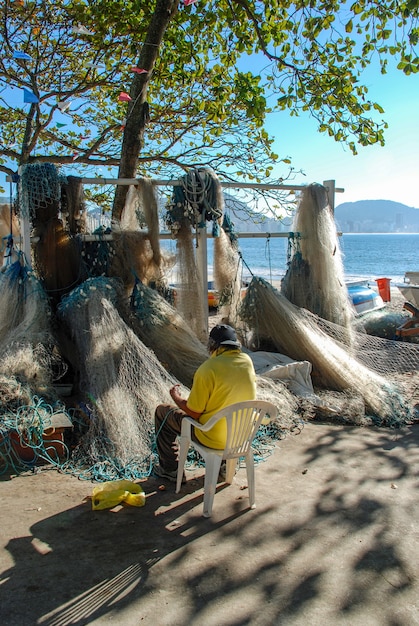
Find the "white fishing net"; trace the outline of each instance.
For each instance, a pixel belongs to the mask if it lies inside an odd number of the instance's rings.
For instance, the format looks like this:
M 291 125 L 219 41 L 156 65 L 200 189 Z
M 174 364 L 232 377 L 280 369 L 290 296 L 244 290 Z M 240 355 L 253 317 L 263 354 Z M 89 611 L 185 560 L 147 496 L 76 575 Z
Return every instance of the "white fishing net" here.
M 153 289 L 141 284 L 136 284 L 131 299 L 131 308 L 133 312 L 130 323 L 137 336 L 152 350 L 164 367 L 186 386 L 191 387 L 195 371 L 208 356 L 207 348 L 198 338 L 189 325 L 176 309 Z
M 242 303 L 240 314 L 251 332 L 251 344 L 254 349 L 270 349 L 284 354 L 298 361 L 308 360 L 313 366 L 313 380 L 318 386 L 335 391 L 341 391 L 362 399 L 365 414 L 375 417 L 378 423 L 393 425 L 411 420 L 413 408 L 408 392 L 399 381 L 399 377 L 391 376 L 396 368 L 399 374 L 417 372 L 419 364 L 419 353 L 418 346 L 391 341 L 356 333 L 353 342 L 348 346 L 346 328 L 330 322 L 292 304 L 276 289 L 261 278 L 253 278 Z M 359 422 L 360 416 L 357 411 L 353 416 L 353 422 Z M 375 365 L 378 358 L 382 361 L 376 369 Z
M 293 247 L 288 269 L 281 285 L 281 291 L 288 300 L 297 306 L 307 309 L 320 317 L 345 327 L 349 328 L 354 316 L 354 312 L 349 299 L 345 281 L 342 256 L 333 214 L 328 201 L 327 190 L 322 185 L 314 184 L 307 186 L 302 192 L 293 223 L 293 236 L 291 240 Z
M 227 323 L 236 325 L 237 321 L 237 314 L 241 299 L 241 282 L 242 270 L 241 259 L 238 248 L 237 243 L 231 240 L 222 227 L 218 237 L 214 237 L 214 278 L 219 297 L 219 313 L 222 319 Z
M 89 426 L 72 458 L 73 465 L 89 467 L 89 474 L 95 478 L 147 475 L 151 467 L 154 438 L 154 410 L 158 403 L 171 401 L 169 389 L 179 382 L 167 372 L 150 349 L 146 347 L 122 319 L 117 309 L 120 287 L 111 279 L 96 278 L 88 280 L 65 299 L 59 307 L 60 315 L 70 329 L 81 356 L 83 391 L 87 399 Z

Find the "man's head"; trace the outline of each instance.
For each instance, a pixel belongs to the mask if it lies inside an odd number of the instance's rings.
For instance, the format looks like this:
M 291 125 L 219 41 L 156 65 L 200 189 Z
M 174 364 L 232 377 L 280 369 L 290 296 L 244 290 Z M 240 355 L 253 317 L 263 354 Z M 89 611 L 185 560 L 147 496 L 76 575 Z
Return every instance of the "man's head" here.
M 235 331 L 230 325 L 220 324 L 213 327 L 211 331 L 209 336 L 208 347 L 209 352 L 213 352 L 220 347 L 224 347 L 232 349 L 236 349 L 241 347 L 241 345 L 237 338 Z

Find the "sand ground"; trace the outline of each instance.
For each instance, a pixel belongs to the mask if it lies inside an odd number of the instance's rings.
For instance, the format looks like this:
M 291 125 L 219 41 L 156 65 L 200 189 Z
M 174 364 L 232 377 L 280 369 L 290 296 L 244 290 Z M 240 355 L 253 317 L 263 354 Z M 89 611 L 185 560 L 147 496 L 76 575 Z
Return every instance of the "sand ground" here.
M 147 496 L 144 508 L 118 506 L 111 510 L 93 511 L 91 505 L 92 484 L 48 469 L 1 481 L 0 624 L 7 626 L 107 624 L 169 626 L 271 625 L 298 626 L 413 626 L 419 623 L 419 506 L 419 424 L 396 430 L 309 423 L 280 442 L 269 458 L 256 466 L 256 510 L 248 509 L 246 474 L 242 468 L 231 486 L 219 485 L 214 501 L 213 518 L 202 518 L 203 471 L 187 472 L 188 482 L 177 495 L 172 485 L 152 477 L 142 483 Z

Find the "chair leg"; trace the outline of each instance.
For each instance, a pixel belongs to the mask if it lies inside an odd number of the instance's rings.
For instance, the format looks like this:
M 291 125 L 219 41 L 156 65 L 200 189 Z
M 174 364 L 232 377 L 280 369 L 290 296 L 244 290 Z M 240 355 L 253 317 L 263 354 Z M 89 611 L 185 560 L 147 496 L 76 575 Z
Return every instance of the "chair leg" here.
M 211 517 L 214 496 L 215 494 L 218 476 L 221 464 L 221 456 L 210 454 L 205 459 L 205 468 L 204 491 L 203 514 L 204 517 Z
M 179 493 L 181 486 L 184 468 L 190 444 L 190 439 L 187 437 L 182 437 L 182 435 L 179 439 L 179 446 L 178 465 L 177 478 L 176 489 L 176 493 Z
M 226 477 L 225 481 L 226 483 L 231 484 L 233 481 L 238 460 L 235 458 L 231 459 L 227 459 L 226 462 Z
M 254 462 L 254 458 L 253 453 L 246 456 L 246 468 L 248 484 L 249 504 L 251 509 L 256 508 L 255 499 L 255 483 Z

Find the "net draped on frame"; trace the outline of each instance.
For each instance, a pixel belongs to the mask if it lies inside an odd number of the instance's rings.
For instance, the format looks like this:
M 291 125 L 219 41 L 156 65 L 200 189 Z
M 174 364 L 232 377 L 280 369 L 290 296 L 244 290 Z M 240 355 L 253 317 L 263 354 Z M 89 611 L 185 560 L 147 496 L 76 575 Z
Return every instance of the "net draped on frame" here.
M 231 239 L 222 227 L 218 236 L 214 238 L 214 275 L 215 285 L 219 294 L 219 313 L 222 319 L 228 323 L 236 325 L 238 321 L 237 316 L 241 298 L 241 259 L 236 241 Z
M 319 184 L 310 184 L 302 192 L 293 223 L 293 248 L 288 268 L 281 285 L 281 291 L 288 300 L 299 307 L 310 310 L 321 318 L 349 328 L 354 316 L 353 310 L 348 295 L 345 281 L 343 261 L 333 213 L 329 203 L 326 188 Z
M 212 220 L 214 237 L 219 234 L 220 224 L 224 209 L 224 198 L 220 183 L 216 175 L 211 169 L 202 169 L 192 170 L 180 179 L 180 184 L 174 187 L 173 194 L 166 213 L 166 222 L 177 242 L 178 289 L 177 290 L 176 307 L 200 339 L 204 340 L 207 334 L 206 321 L 206 314 L 202 297 L 203 289 L 207 288 L 202 283 L 203 279 L 199 270 L 195 251 L 200 244 L 197 232 L 206 228 L 206 221 Z M 193 243 L 196 236 L 196 244 Z
M 175 258 L 169 253 L 160 249 L 158 205 L 155 188 L 150 179 L 140 178 L 137 186 L 130 186 L 120 223 L 113 225 L 112 240 L 105 239 L 108 232 L 96 231 L 98 241 L 82 242 L 83 255 L 89 269 L 91 277 L 98 276 L 117 277 L 123 281 L 127 294 L 132 290 L 137 279 L 146 284 L 165 284 L 167 275 L 175 263 Z M 140 230 L 146 225 L 148 230 Z

